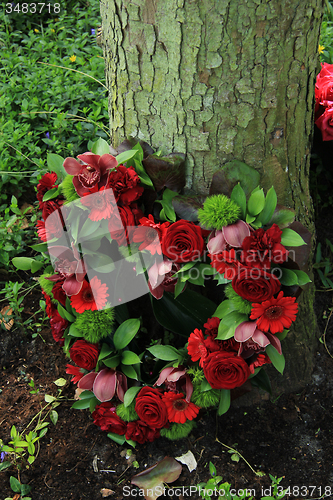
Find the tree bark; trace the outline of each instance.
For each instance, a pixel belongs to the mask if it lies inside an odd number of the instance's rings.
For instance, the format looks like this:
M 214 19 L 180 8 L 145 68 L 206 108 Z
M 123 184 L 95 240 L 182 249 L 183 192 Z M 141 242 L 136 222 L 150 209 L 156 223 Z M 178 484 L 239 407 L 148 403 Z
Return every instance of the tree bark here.
M 318 47 L 320 28 L 325 0 L 101 0 L 104 51 L 109 99 L 110 128 L 114 148 L 126 137 L 135 136 L 149 143 L 153 148 L 166 154 L 175 151 L 185 153 L 187 160 L 187 187 L 206 195 L 214 172 L 228 162 L 235 159 L 242 161 L 258 170 L 261 175 L 261 186 L 267 189 L 274 185 L 279 203 L 295 209 L 297 219 L 314 233 L 312 206 L 309 190 L 310 153 L 313 127 L 314 86 L 318 65 Z M 302 297 L 297 323 L 291 335 L 284 343 L 287 347 L 287 375 L 284 387 L 293 388 L 301 386 L 306 382 L 312 366 L 316 326 L 313 304 L 314 293 L 311 287 Z

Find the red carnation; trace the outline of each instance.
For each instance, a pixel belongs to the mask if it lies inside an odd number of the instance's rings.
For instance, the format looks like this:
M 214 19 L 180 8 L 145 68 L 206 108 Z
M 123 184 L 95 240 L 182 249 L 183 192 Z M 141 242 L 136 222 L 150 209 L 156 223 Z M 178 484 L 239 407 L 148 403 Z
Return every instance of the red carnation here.
M 129 205 L 133 202 L 137 200 L 143 193 L 144 189 L 138 185 L 140 183 L 140 179 L 132 166 L 127 168 L 120 164 L 116 169 L 110 172 L 107 184 L 107 188 L 112 188 L 116 202 L 120 205 Z
M 57 175 L 55 172 L 50 172 L 45 174 L 44 174 L 37 185 L 37 199 L 39 202 L 39 208 L 42 209 L 44 205 L 43 198 L 47 191 L 51 190 L 52 188 L 56 187 Z
M 70 356 L 72 360 L 76 364 L 81 368 L 83 368 L 89 371 L 95 369 L 98 360 L 99 352 L 98 345 L 90 343 L 83 339 L 81 339 L 74 342 L 73 346 L 69 350 Z
M 223 251 L 217 254 L 209 255 L 211 259 L 211 265 L 218 273 L 223 274 L 226 279 L 231 280 L 233 279 L 237 272 L 240 267 L 240 263 L 237 257 L 236 251 L 232 247 L 232 249 Z
M 108 228 L 112 239 L 117 241 L 119 246 L 124 245 L 129 245 L 133 239 L 130 235 L 133 233 L 140 217 L 144 214 L 142 212 L 134 203 L 133 210 L 131 206 L 118 206 L 119 213 L 118 215 L 116 210 L 115 212 L 108 222 Z
M 61 317 L 57 310 L 55 310 L 52 315 L 50 319 L 50 323 L 52 335 L 54 340 L 62 345 L 64 344 L 63 338 L 64 332 L 68 325 L 68 321 Z
M 272 262 L 280 264 L 286 261 L 288 257 L 288 253 L 284 246 L 281 243 L 281 238 L 282 232 L 276 224 L 273 224 L 272 227 L 265 231 L 261 228 L 260 228 L 253 232 L 243 240 L 242 249 L 243 249 L 242 256 L 242 260 L 246 266 L 269 270 Z
M 292 322 L 296 320 L 296 316 L 298 309 L 298 305 L 295 301 L 296 297 L 284 297 L 282 290 L 275 299 L 274 297 L 261 303 L 253 303 L 250 319 L 257 319 L 257 326 L 261 331 L 266 332 L 270 331 L 273 334 L 281 332 L 286 328 L 290 328 Z

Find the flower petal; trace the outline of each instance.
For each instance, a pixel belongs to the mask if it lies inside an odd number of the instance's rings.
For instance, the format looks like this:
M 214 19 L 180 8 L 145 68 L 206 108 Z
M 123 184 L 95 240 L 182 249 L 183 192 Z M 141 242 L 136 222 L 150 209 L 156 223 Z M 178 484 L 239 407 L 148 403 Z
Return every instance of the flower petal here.
M 81 170 L 82 166 L 78 161 L 73 158 L 69 157 L 67 157 L 64 161 L 63 166 L 67 174 L 76 176 L 77 175 L 78 175 Z
M 225 250 L 226 244 L 225 238 L 224 238 L 222 230 L 215 231 L 215 230 L 210 234 L 209 239 L 207 244 L 207 248 L 210 254 L 214 255 L 219 253 Z
M 117 379 L 115 370 L 106 368 L 101 370 L 97 375 L 94 382 L 93 386 L 93 390 L 94 394 L 99 401 L 103 402 L 110 401 L 113 397 L 115 393 Z
M 229 245 L 233 247 L 241 247 L 245 237 L 250 236 L 250 230 L 248 224 L 241 220 L 239 220 L 235 223 L 222 228 L 224 238 Z
M 85 390 L 92 390 L 93 388 L 94 381 L 97 375 L 97 373 L 95 372 L 90 372 L 82 377 L 79 382 L 78 384 L 78 388 Z
M 246 321 L 242 323 L 236 328 L 234 337 L 236 341 L 240 342 L 244 342 L 253 336 L 254 333 L 257 327 L 256 322 L 248 321 Z
M 282 354 L 281 342 L 280 341 L 276 336 L 271 334 L 272 333 L 266 333 L 266 335 L 270 342 L 273 347 L 277 350 L 279 354 Z
M 260 345 L 261 347 L 265 347 L 270 344 L 270 340 L 268 338 L 262 331 L 257 328 L 254 333 L 252 337 L 253 341 Z

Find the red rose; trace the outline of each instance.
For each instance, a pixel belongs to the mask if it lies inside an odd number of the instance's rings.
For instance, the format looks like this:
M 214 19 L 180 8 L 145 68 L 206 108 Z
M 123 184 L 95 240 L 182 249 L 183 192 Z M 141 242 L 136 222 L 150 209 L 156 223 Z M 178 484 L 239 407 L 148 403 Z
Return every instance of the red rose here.
M 232 286 L 235 292 L 243 298 L 251 302 L 261 302 L 269 299 L 280 290 L 281 284 L 277 278 L 263 270 L 256 268 L 242 268 L 232 281 Z
M 94 424 L 100 427 L 104 431 L 112 432 L 120 435 L 124 435 L 126 431 L 127 424 L 116 414 L 114 405 L 110 402 L 105 402 L 96 406 L 92 416 L 94 419 Z
M 54 237 L 58 238 L 62 236 L 63 232 L 63 222 L 61 213 L 59 209 L 63 205 L 63 200 L 51 200 L 43 203 L 42 215 L 45 225 L 45 234 L 48 241 Z M 41 235 L 40 235 L 41 239 L 44 241 Z
M 52 335 L 55 341 L 60 343 L 62 346 L 63 342 L 64 344 L 63 337 L 64 332 L 68 325 L 68 321 L 62 318 L 58 312 L 57 309 L 53 314 L 50 320 Z
M 213 389 L 231 389 L 242 386 L 250 375 L 250 370 L 244 359 L 233 352 L 228 352 L 218 351 L 210 353 L 204 361 L 203 366 L 204 373 L 207 380 Z
M 317 76 L 315 87 L 315 93 L 316 103 L 320 103 L 325 100 L 328 101 L 333 101 L 333 65 L 326 63 L 324 63 L 320 72 Z
M 127 440 L 131 439 L 139 444 L 143 444 L 147 441 L 151 442 L 158 438 L 160 434 L 159 430 L 153 429 L 147 424 L 140 420 L 136 420 L 128 423 L 127 426 L 126 434 L 125 436 Z
M 265 231 L 261 228 L 258 229 L 252 232 L 251 235 L 244 238 L 242 246 L 243 251 L 242 254 L 242 260 L 248 267 L 256 267 L 262 269 L 269 269 L 271 265 L 270 263 L 273 262 L 281 264 L 286 261 L 288 257 L 288 253 L 285 247 L 281 243 L 281 238 L 282 232 L 276 224 L 273 224 L 272 227 Z
M 55 283 L 54 284 L 52 288 L 52 292 L 55 299 L 59 301 L 65 307 L 67 295 L 63 289 L 63 284 L 65 280 L 66 279 L 61 279 L 63 280 L 60 280 Z
M 180 263 L 192 261 L 200 258 L 204 250 L 205 244 L 200 227 L 191 222 L 181 219 L 168 227 L 162 241 L 162 248 L 163 254 L 175 262 Z
M 138 186 L 140 179 L 132 166 L 127 168 L 120 164 L 116 169 L 111 172 L 110 173 L 107 185 L 108 188 L 112 188 L 116 202 L 122 205 L 128 205 L 137 200 L 142 194 L 144 190 L 142 187 Z
M 135 410 L 137 413 L 140 419 L 152 428 L 157 429 L 165 427 L 168 421 L 167 410 L 165 404 L 163 403 L 161 394 L 159 390 L 153 388 L 147 387 L 143 387 L 138 394 L 136 398 Z
M 331 103 L 329 107 L 326 107 L 324 111 L 315 121 L 315 125 L 321 130 L 322 136 L 323 141 L 328 141 L 333 140 L 333 103 Z
M 96 366 L 99 354 L 99 350 L 97 344 L 90 343 L 83 339 L 81 339 L 74 342 L 73 346 L 69 349 L 71 359 L 81 368 L 83 368 L 89 371 L 93 370 Z

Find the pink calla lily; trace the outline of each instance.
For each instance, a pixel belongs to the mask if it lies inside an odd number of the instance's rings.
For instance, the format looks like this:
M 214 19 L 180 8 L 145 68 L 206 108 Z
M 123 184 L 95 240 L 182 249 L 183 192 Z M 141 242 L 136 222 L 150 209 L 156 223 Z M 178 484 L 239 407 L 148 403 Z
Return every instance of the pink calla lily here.
M 106 368 L 99 371 L 95 379 L 93 386 L 93 390 L 94 394 L 99 401 L 103 402 L 110 401 L 114 397 L 116 389 L 117 380 L 116 371 L 112 369 Z
M 250 236 L 250 229 L 248 224 L 241 220 L 238 220 L 236 223 L 225 226 L 222 229 L 223 235 L 225 240 L 230 246 L 235 247 L 241 247 L 245 237 Z
M 225 250 L 226 248 L 226 241 L 224 237 L 223 232 L 222 230 L 214 230 L 210 235 L 208 240 L 207 247 L 208 250 L 211 255 L 218 254 Z
M 97 372 L 90 372 L 85 375 L 80 379 L 78 384 L 78 388 L 84 390 L 90 390 L 90 392 L 93 388 L 93 384 L 95 379 L 97 375 Z

